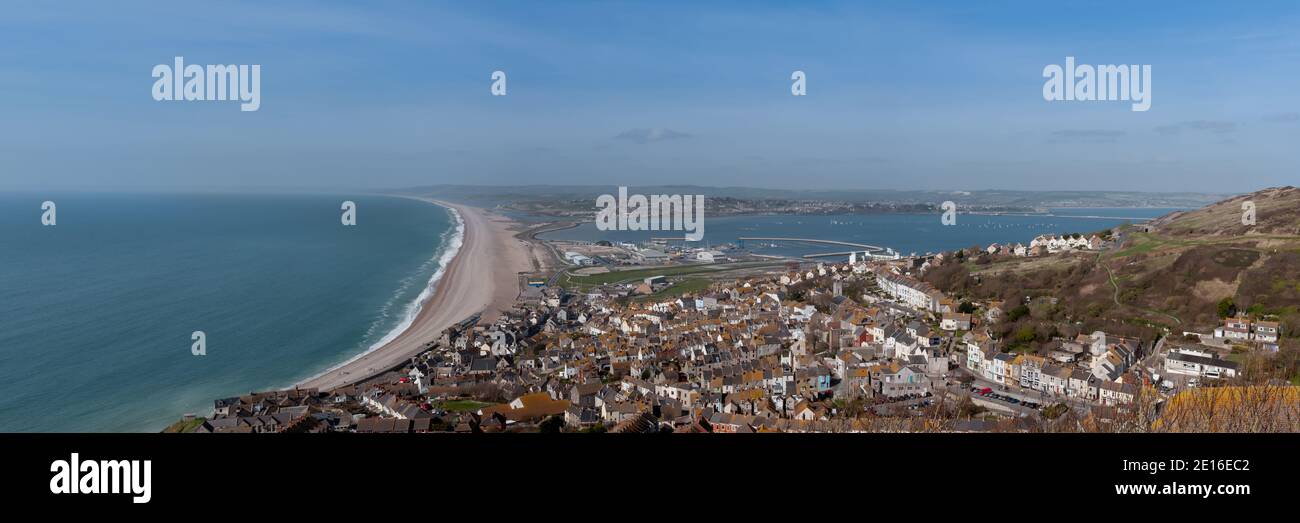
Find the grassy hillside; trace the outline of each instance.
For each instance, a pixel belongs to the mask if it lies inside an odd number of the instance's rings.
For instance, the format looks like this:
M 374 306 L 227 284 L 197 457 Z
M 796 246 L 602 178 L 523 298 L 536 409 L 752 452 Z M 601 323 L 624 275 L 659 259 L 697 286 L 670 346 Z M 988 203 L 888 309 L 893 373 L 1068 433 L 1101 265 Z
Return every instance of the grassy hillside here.
M 1124 232 L 1120 246 L 1101 253 L 1060 254 L 1036 258 L 997 258 L 946 264 L 927 273 L 926 280 L 956 295 L 1021 303 L 1025 297 L 1043 297 L 1029 304 L 1029 312 L 1011 325 L 1002 325 L 1003 335 L 1032 342 L 1060 329 L 1085 331 L 1099 327 L 1120 333 L 1151 335 L 1161 331 L 1208 330 L 1220 322 L 1220 302 L 1231 301 L 1231 309 L 1280 319 L 1290 336 L 1300 335 L 1300 189 L 1286 187 L 1268 189 L 1222 201 L 1197 210 L 1175 213 L 1153 221 L 1148 228 L 1134 227 Z M 1242 202 L 1254 202 L 1257 222 L 1252 226 L 1242 225 Z
M 1300 189 L 1290 186 L 1267 189 L 1227 199 L 1196 210 L 1174 213 L 1156 220 L 1153 224 L 1163 236 L 1174 238 L 1195 238 L 1199 239 L 1277 236 L 1291 239 L 1300 234 Z M 1251 225 L 1242 224 L 1243 206 L 1247 201 L 1255 205 L 1256 224 Z
M 1218 302 L 1228 299 L 1237 310 L 1289 318 L 1300 331 L 1300 318 L 1294 317 L 1300 305 L 1300 189 L 1285 187 L 1268 189 L 1228 199 L 1198 210 L 1173 214 L 1154 221 L 1152 231 L 1132 233 L 1119 251 L 1103 255 L 1102 262 L 1125 281 L 1121 291 L 1127 303 L 1167 312 L 1194 326 L 1205 327 L 1218 322 Z M 1255 225 L 1242 225 L 1243 201 L 1255 204 Z

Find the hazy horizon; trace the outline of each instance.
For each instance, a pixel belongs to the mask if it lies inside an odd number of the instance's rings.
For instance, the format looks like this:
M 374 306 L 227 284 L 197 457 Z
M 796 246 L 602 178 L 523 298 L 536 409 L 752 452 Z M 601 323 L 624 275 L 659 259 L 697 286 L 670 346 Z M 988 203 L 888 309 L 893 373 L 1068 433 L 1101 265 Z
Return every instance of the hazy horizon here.
M 436 184 L 669 185 L 738 186 L 773 189 L 1044 190 L 1240 193 L 1291 183 L 1300 162 L 1300 105 L 1293 87 L 1300 78 L 1300 6 L 1292 2 L 1259 2 L 1248 11 L 1229 4 L 1173 3 L 1126 6 L 1122 12 L 1085 2 L 1049 10 L 1029 1 L 987 6 L 953 2 L 864 6 L 846 2 L 727 2 L 705 6 L 676 2 L 563 5 L 521 2 L 466 4 L 382 3 L 383 9 L 340 2 L 227 5 L 182 2 L 165 11 L 137 2 L 58 4 L 23 2 L 3 8 L 0 42 L 12 52 L 0 58 L 0 93 L 6 99 L 0 133 L 0 190 L 324 191 L 398 189 Z M 250 113 L 229 102 L 159 102 L 150 97 L 152 67 L 181 55 L 188 64 L 260 64 L 261 107 Z M 1125 102 L 1047 102 L 1043 95 L 1043 69 L 1069 56 L 1084 64 L 1150 64 L 1153 70 L 1151 108 L 1137 113 Z M 492 72 L 508 74 L 508 95 L 491 96 Z M 791 73 L 805 71 L 807 96 L 791 96 Z
M 452 182 L 387 187 L 269 186 L 203 186 L 91 185 L 75 187 L 62 187 L 35 185 L 6 187 L 0 185 L 0 193 L 65 193 L 202 194 L 208 193 L 217 194 L 346 194 L 399 195 L 431 189 L 451 188 L 513 189 L 534 187 L 558 189 L 581 189 L 591 191 L 604 191 L 617 189 L 620 185 L 611 183 L 567 184 L 473 184 Z M 1249 187 L 1239 192 L 1224 192 L 1181 190 L 1069 189 L 1017 189 L 998 187 L 977 188 L 957 187 L 950 189 L 928 189 L 909 187 L 888 188 L 858 187 L 801 187 L 795 188 L 752 185 L 718 185 L 683 183 L 635 183 L 621 185 L 632 189 L 665 188 L 736 189 L 762 191 L 787 191 L 792 194 L 821 193 L 834 191 L 852 193 L 925 193 L 944 194 L 1021 192 L 1034 194 L 1053 193 L 1123 193 L 1165 195 L 1230 196 L 1258 191 L 1270 188 L 1294 186 L 1286 183 L 1274 186 Z M 718 193 L 718 197 L 731 196 Z

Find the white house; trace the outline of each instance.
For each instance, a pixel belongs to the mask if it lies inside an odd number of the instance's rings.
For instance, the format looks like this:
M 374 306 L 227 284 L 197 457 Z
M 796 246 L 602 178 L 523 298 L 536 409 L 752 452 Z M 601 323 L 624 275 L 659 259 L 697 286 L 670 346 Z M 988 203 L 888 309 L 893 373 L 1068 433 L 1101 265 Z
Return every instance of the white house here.
M 971 315 L 963 313 L 944 313 L 940 324 L 940 328 L 946 331 L 969 330 L 971 327 Z
M 966 367 L 975 374 L 981 374 L 985 365 L 986 350 L 991 350 L 991 346 L 973 343 L 967 343 L 967 357 Z
M 1165 358 L 1165 369 L 1167 373 L 1210 378 L 1228 378 L 1236 376 L 1238 367 L 1236 362 L 1213 357 L 1206 353 L 1192 350 L 1180 349 L 1169 352 Z
M 938 310 L 939 300 L 943 297 L 937 290 L 927 283 L 905 276 L 893 274 L 884 274 L 877 277 L 877 282 L 882 291 L 912 307 L 923 310 L 932 311 Z
M 1277 342 L 1280 334 L 1280 327 L 1278 322 L 1264 321 L 1255 322 L 1253 331 L 1255 340 L 1259 342 L 1272 343 Z

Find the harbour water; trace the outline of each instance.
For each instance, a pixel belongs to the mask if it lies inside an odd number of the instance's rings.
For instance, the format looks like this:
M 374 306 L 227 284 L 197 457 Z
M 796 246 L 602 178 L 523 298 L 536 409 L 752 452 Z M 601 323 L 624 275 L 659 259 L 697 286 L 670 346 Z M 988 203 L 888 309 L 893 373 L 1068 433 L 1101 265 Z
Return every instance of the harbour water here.
M 942 226 L 939 214 L 815 215 L 810 216 L 772 215 L 704 217 L 704 238 L 697 245 L 736 244 L 740 237 L 808 238 L 856 243 L 890 248 L 905 255 L 944 251 L 977 245 L 985 247 L 992 243 L 1027 243 L 1040 234 L 1092 233 L 1125 223 L 1135 223 L 1178 210 L 1162 208 L 1054 208 L 1046 215 L 998 215 L 958 214 L 956 225 Z M 543 234 L 542 238 L 564 240 L 646 242 L 655 237 L 681 236 L 681 232 L 661 231 L 600 231 L 591 222 L 577 227 Z M 757 254 L 790 256 L 851 250 L 847 247 L 776 242 L 748 241 L 744 247 Z

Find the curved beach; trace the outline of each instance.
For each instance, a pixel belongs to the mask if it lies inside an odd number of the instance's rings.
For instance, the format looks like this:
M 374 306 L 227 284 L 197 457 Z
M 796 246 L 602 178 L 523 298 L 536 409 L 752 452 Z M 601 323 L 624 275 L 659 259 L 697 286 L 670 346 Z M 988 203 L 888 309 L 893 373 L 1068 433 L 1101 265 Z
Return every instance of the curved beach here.
M 461 247 L 440 280 L 435 283 L 434 293 L 421 307 L 417 316 L 405 330 L 389 342 L 326 372 L 298 383 L 298 387 L 328 390 L 362 381 L 404 362 L 421 351 L 428 342 L 436 339 L 444 329 L 477 313 L 483 312 L 482 321 L 492 321 L 502 312 L 512 307 L 519 294 L 519 273 L 531 269 L 526 249 L 508 228 L 512 222 L 500 216 L 490 215 L 482 209 L 426 198 L 412 197 L 416 199 L 451 208 L 458 212 L 464 224 L 464 234 Z

